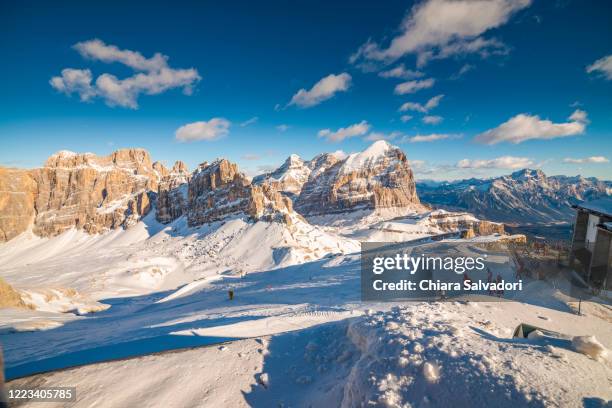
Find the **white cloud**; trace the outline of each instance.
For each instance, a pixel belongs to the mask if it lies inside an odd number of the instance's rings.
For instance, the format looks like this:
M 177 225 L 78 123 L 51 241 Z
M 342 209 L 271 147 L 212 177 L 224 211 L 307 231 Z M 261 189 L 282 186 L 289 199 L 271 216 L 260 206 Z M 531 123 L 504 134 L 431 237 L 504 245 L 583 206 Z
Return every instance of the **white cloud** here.
M 424 106 L 419 103 L 411 102 L 405 102 L 405 103 L 401 105 L 399 111 L 403 112 L 408 111 L 427 112 Z
M 421 77 L 424 75 L 422 72 L 410 70 L 405 68 L 404 64 L 400 64 L 392 69 L 380 72 L 378 75 L 383 78 L 392 78 L 409 79 Z
M 427 135 L 419 135 L 408 137 L 405 141 L 412 143 L 432 142 L 442 140 L 451 139 L 455 139 L 460 137 L 460 135 L 450 134 L 431 134 Z
M 219 139 L 229 134 L 230 122 L 223 118 L 213 118 L 208 121 L 200 121 L 187 124 L 178 128 L 175 133 L 176 140 L 183 142 L 200 141 L 211 141 Z
M 425 105 L 426 110 L 428 110 L 428 111 L 438 106 L 440 102 L 444 96 L 443 94 L 432 97 L 432 98 L 429 99 Z
M 296 105 L 303 108 L 311 107 L 331 98 L 338 92 L 347 91 L 351 84 L 351 76 L 347 73 L 342 73 L 338 75 L 331 74 L 318 81 L 310 90 L 300 89 L 292 98 L 288 105 Z
M 424 160 L 408 160 L 408 163 L 411 167 L 415 169 L 419 169 L 423 167 L 426 163 Z
M 504 142 L 508 142 L 516 144 L 529 140 L 536 139 L 541 139 L 545 140 L 582 134 L 585 130 L 588 122 L 586 112 L 577 110 L 570 117 L 570 122 L 556 124 L 549 120 L 544 120 L 536 115 L 521 114 L 517 115 L 495 128 L 491 129 L 476 136 L 475 141 L 481 143 L 490 145 Z
M 400 118 L 401 121 L 405 123 L 411 120 L 413 117 L 409 115 L 402 115 Z
M 576 109 L 569 117 L 568 119 L 572 121 L 583 123 L 589 123 L 588 119 L 587 114 L 584 110 Z
M 479 169 L 483 168 L 488 169 L 519 169 L 533 166 L 535 164 L 531 159 L 523 157 L 503 156 L 497 158 L 486 160 L 474 160 L 464 159 L 459 161 L 456 166 L 462 169 Z
M 370 125 L 364 120 L 359 123 L 351 125 L 345 128 L 339 128 L 338 130 L 334 131 L 327 129 L 320 130 L 318 133 L 318 137 L 326 138 L 328 142 L 329 141 L 334 142 L 339 142 L 347 138 L 365 135 L 370 129 Z
M 76 43 L 73 47 L 82 57 L 107 63 L 117 62 L 127 66 L 137 71 L 144 71 L 148 72 L 157 71 L 167 67 L 167 63 L 168 57 L 156 52 L 152 58 L 148 59 L 138 52 L 127 50 L 121 50 L 117 47 L 113 45 L 108 45 L 98 39 L 94 39 L 88 41 Z
M 256 116 L 255 116 L 239 124 L 241 125 L 238 126 L 242 127 L 246 127 L 250 125 L 254 124 L 260 119 Z
M 61 71 L 61 77 L 53 77 L 50 81 L 51 86 L 57 90 L 68 95 L 74 93 L 78 94 L 82 101 L 88 101 L 96 95 L 96 91 L 92 86 L 92 72 L 88 69 L 83 70 L 79 69 L 66 68 Z
M 445 59 L 456 55 L 477 54 L 486 59 L 492 55 L 507 55 L 510 50 L 504 43 L 496 39 L 485 39 L 480 37 L 473 40 L 465 41 L 460 41 L 447 45 L 441 46 L 437 52 L 429 51 L 422 52 L 418 55 L 417 62 L 417 66 L 421 67 L 427 64 L 430 60 Z
M 427 115 L 422 118 L 422 122 L 429 125 L 435 125 L 440 123 L 443 121 L 443 117 L 434 115 Z
M 590 156 L 592 157 L 578 158 L 567 158 L 563 159 L 564 164 L 565 163 L 578 164 L 583 164 L 588 163 L 597 164 L 608 163 L 609 161 L 606 157 L 602 156 Z
M 368 141 L 389 140 L 393 140 L 402 135 L 402 133 L 401 132 L 393 131 L 395 132 L 388 133 L 388 134 L 380 132 L 373 132 L 364 137 L 364 140 Z
M 198 78 L 196 70 L 174 70 L 169 68 L 165 68 L 160 71 L 145 73 L 139 73 L 131 77 L 124 79 L 119 79 L 113 75 L 105 73 L 99 76 L 96 81 L 96 88 L 98 96 L 103 97 L 109 106 L 118 106 L 127 107 L 135 109 L 138 108 L 138 98 L 140 94 L 154 95 L 162 93 L 170 89 L 177 88 L 183 88 L 184 94 L 190 94 L 192 90 L 191 87 L 196 77 Z
M 281 125 L 276 126 L 276 129 L 281 132 L 283 132 L 287 131 L 290 127 L 290 126 L 285 124 L 281 124 Z
M 438 95 L 431 98 L 423 105 L 419 103 L 407 102 L 402 105 L 399 110 L 400 112 L 409 111 L 415 111 L 425 113 L 434 108 L 438 106 L 440 102 L 444 95 Z
M 63 69 L 60 76 L 51 77 L 50 85 L 57 90 L 68 95 L 75 93 L 84 101 L 97 97 L 104 99 L 107 105 L 127 107 L 134 109 L 138 108 L 138 97 L 142 94 L 152 95 L 159 94 L 174 88 L 182 88 L 184 93 L 188 95 L 192 93 L 193 87 L 201 78 L 196 69 L 175 69 L 168 66 L 168 57 L 158 53 L 147 59 L 138 52 L 129 50 L 121 50 L 113 45 L 108 45 L 98 39 L 76 43 L 74 47 L 84 58 L 109 63 L 118 62 L 138 72 L 132 76 L 124 79 L 119 79 L 114 75 L 106 73 L 100 74 L 92 85 L 93 78 L 90 70 Z
M 608 80 L 612 80 L 612 54 L 602 58 L 596 61 L 592 64 L 587 67 L 586 70 L 587 73 L 591 73 L 595 72 L 601 74 Z
M 400 27 L 400 34 L 392 39 L 386 48 L 370 41 L 361 46 L 359 50 L 350 58 L 353 63 L 359 60 L 393 61 L 408 54 L 416 54 L 423 63 L 432 58 L 442 58 L 450 55 L 477 52 L 482 53 L 490 49 L 498 49 L 501 43 L 497 40 L 480 37 L 487 31 L 505 24 L 513 14 L 531 4 L 531 0 L 426 0 L 414 6 L 404 19 Z
M 466 74 L 467 73 L 471 71 L 475 68 L 475 66 L 471 64 L 464 64 L 459 70 L 459 71 L 454 74 L 449 78 L 452 80 L 456 80 L 460 78 Z
M 395 88 L 395 94 L 402 95 L 407 94 L 414 93 L 422 89 L 430 88 L 435 84 L 435 80 L 430 78 L 423 80 L 414 80 L 405 82 L 398 84 Z

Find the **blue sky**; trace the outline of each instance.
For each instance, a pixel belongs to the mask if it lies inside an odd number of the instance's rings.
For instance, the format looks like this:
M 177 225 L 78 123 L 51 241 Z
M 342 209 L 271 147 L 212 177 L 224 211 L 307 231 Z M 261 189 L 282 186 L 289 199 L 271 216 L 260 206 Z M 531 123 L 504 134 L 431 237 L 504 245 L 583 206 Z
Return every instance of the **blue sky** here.
M 145 147 L 155 159 L 170 165 L 179 158 L 192 167 L 221 156 L 237 162 L 250 175 L 280 164 L 292 152 L 308 159 L 320 152 L 342 150 L 348 153 L 362 149 L 380 136 L 403 148 L 420 178 L 448 179 L 502 175 L 524 166 L 540 167 L 548 174 L 579 174 L 612 180 L 612 5 L 603 1 L 494 0 L 483 5 L 468 1 L 429 0 L 417 1 L 325 1 L 215 2 L 149 2 L 146 6 L 116 2 L 4 2 L 0 7 L 0 47 L 3 57 L 0 79 L 0 165 L 20 167 L 39 167 L 50 154 L 61 149 L 106 154 L 121 147 Z M 383 78 L 381 74 L 402 66 L 409 73 Z

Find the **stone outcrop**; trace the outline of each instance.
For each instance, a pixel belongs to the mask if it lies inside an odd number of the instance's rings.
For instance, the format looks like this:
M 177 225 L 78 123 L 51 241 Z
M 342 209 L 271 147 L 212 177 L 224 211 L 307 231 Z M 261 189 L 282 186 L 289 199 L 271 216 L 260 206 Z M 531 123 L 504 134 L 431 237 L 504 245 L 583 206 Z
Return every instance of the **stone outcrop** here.
M 278 191 L 283 192 L 289 195 L 297 195 L 301 192 L 303 184 L 307 182 L 312 169 L 312 163 L 303 161 L 299 156 L 294 154 L 289 157 L 279 168 L 272 172 L 257 176 L 253 180 L 253 184 L 257 185 L 266 183 Z
M 160 171 L 161 177 L 158 189 L 156 219 L 163 224 L 168 223 L 180 217 L 187 212 L 188 204 L 188 183 L 191 176 L 185 163 L 178 160 L 170 171 L 164 168 L 165 174 Z
M 96 233 L 115 228 L 132 226 L 151 209 L 150 192 L 157 190 L 161 167 L 152 165 L 148 152 L 142 149 L 122 149 L 104 157 L 100 157 L 90 153 L 81 154 L 65 151 L 58 152 L 50 157 L 42 168 L 30 170 L 0 169 L 0 207 L 2 211 L 0 240 L 8 240 L 31 227 L 34 233 L 41 236 L 53 236 L 73 227 L 92 233 Z
M 37 192 L 37 184 L 30 170 L 0 168 L 0 242 L 9 240 L 26 230 L 32 225 L 36 214 L 35 207 L 35 203 Z
M 497 234 L 504 235 L 505 233 L 504 224 L 481 220 L 468 213 L 449 212 L 444 210 L 435 210 L 428 215 L 428 219 L 439 228 L 445 231 L 457 231 L 461 230 L 465 231 L 465 238 L 470 238 L 474 236 L 479 236 Z
M 83 229 L 91 234 L 120 227 L 127 227 L 135 223 L 151 209 L 149 192 L 157 189 L 158 176 L 152 165 L 148 152 L 142 149 L 123 149 L 104 157 L 99 157 L 90 153 L 80 154 L 69 152 L 60 152 L 50 157 L 43 168 L 36 170 L 36 179 L 38 186 L 36 205 L 37 213 L 34 224 L 34 232 L 42 236 L 56 235 L 72 227 Z
M 358 210 L 372 210 L 388 208 L 421 208 L 416 192 L 414 177 L 405 155 L 399 148 L 392 146 L 384 141 L 377 141 L 363 152 L 352 154 L 342 160 L 334 156 L 320 157 L 319 160 L 327 163 L 317 172 L 315 165 L 307 182 L 304 184 L 299 196 L 295 202 L 295 207 L 298 212 L 304 215 L 317 215 L 344 212 Z
M 231 163 L 223 158 L 210 164 L 202 163 L 193 174 L 189 183 L 188 194 L 188 222 L 191 227 L 219 220 L 229 215 L 244 213 L 253 219 L 279 219 L 286 220 L 284 214 L 291 210 L 291 200 L 283 196 L 269 184 L 253 185 L 245 175 L 239 172 L 236 164 Z
M 21 294 L 5 281 L 4 279 L 0 278 L 0 309 L 9 307 L 14 308 L 22 308 L 24 309 L 29 308 L 23 300 Z

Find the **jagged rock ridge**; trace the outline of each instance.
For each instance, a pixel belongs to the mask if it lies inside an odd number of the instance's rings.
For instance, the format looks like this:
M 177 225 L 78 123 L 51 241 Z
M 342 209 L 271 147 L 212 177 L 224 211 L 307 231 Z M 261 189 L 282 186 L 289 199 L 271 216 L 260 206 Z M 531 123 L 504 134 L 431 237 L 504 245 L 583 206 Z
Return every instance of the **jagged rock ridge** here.
M 181 161 L 177 161 L 171 170 L 162 175 L 158 189 L 156 219 L 162 223 L 168 223 L 180 217 L 187 212 L 188 206 L 188 185 L 191 175 L 185 163 Z
M 466 210 L 481 218 L 502 222 L 524 224 L 532 223 L 571 222 L 576 212 L 570 206 L 582 201 L 589 201 L 604 196 L 612 194 L 612 183 L 591 178 L 559 176 L 548 177 L 540 170 L 523 169 L 508 175 L 486 180 L 472 179 L 437 184 L 417 183 L 418 194 L 422 201 L 431 205 L 452 210 Z
M 262 184 L 266 183 L 277 190 L 290 195 L 295 195 L 299 194 L 304 183 L 308 181 L 309 175 L 311 174 L 314 164 L 312 161 L 305 162 L 298 155 L 292 154 L 278 169 L 270 173 L 257 176 L 253 178 L 253 184 Z
M 277 219 L 288 220 L 283 215 L 292 210 L 291 200 L 283 196 L 269 184 L 253 185 L 247 177 L 238 171 L 238 166 L 224 159 L 220 159 L 210 164 L 205 162 L 196 169 L 188 185 L 188 208 L 187 217 L 190 227 L 222 219 L 228 215 L 244 213 L 253 219 Z
M 406 156 L 399 148 L 392 146 L 384 141 L 378 141 L 362 152 L 352 154 L 341 160 L 334 156 L 323 156 L 312 160 L 324 163 L 318 167 L 314 166 L 308 180 L 303 186 L 295 202 L 295 209 L 305 216 L 337 213 L 358 210 L 372 210 L 388 208 L 422 208 L 416 191 L 413 173 L 408 163 Z
M 29 228 L 36 234 L 42 236 L 52 236 L 74 227 L 93 233 L 120 227 L 127 227 L 135 223 L 151 209 L 151 203 L 149 193 L 157 189 L 160 176 L 159 172 L 160 166 L 152 164 L 148 152 L 142 149 L 121 149 L 108 156 L 100 157 L 90 153 L 78 154 L 67 151 L 61 151 L 51 156 L 42 168 L 29 170 L 9 169 L 0 169 L 0 184 L 2 192 L 0 196 L 0 206 L 3 216 L 0 225 L 0 239 L 8 240 Z

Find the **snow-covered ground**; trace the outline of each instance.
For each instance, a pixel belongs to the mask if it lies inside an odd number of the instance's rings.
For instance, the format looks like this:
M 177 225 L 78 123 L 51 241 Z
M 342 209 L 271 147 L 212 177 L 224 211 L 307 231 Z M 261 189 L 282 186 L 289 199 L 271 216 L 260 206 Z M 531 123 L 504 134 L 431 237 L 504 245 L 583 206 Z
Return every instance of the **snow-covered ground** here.
M 299 217 L 294 217 L 290 225 L 273 222 L 250 222 L 241 217 L 228 218 L 222 221 L 189 229 L 183 217 L 165 227 L 155 221 L 153 213 L 132 228 L 92 236 L 74 228 L 54 238 L 41 238 L 27 232 L 0 246 L 0 275 L 23 293 L 24 301 L 40 311 L 59 312 L 78 311 L 82 313 L 103 310 L 105 306 L 99 303 L 100 299 L 135 296 L 168 290 L 190 283 L 197 286 L 208 280 L 216 279 L 223 275 L 240 276 L 249 273 L 302 263 L 334 254 L 353 253 L 359 250 L 358 242 L 311 225 Z M 0 325 L 13 322 L 2 319 Z
M 467 407 L 491 406 L 578 407 L 586 406 L 603 407 L 612 397 L 611 379 L 612 365 L 604 358 L 596 359 L 575 351 L 571 340 L 533 336 L 529 339 L 511 339 L 512 331 L 519 322 L 528 322 L 577 336 L 593 334 L 609 343 L 612 336 L 611 328 L 589 318 L 516 302 L 455 303 L 408 304 L 377 312 L 367 311 L 365 315 L 302 330 L 252 338 L 183 351 L 170 352 L 86 366 L 11 381 L 10 386 L 52 386 L 69 385 L 77 387 L 78 406 L 158 406 L 162 407 L 217 406 L 310 406 Z
M 35 305 L 35 309 L 0 309 L 0 342 L 4 348 L 7 378 L 30 376 L 11 381 L 9 385 L 77 386 L 78 406 L 175 406 L 390 406 L 395 407 L 452 406 L 604 406 L 612 396 L 612 310 L 609 305 L 583 301 L 582 315 L 577 315 L 562 276 L 556 282 L 528 281 L 514 302 L 364 303 L 360 301 L 360 261 L 354 231 L 372 239 L 368 233 L 399 228 L 417 238 L 437 233 L 417 215 L 396 221 L 374 220 L 325 220 L 326 227 L 296 219 L 289 225 L 234 218 L 190 230 L 181 219 L 164 227 L 149 217 L 135 227 L 94 237 L 73 230 L 48 240 L 26 234 L 0 246 L 0 275 Z M 512 339 L 513 330 L 522 322 L 560 333 L 556 338 L 537 334 L 528 339 Z M 74 366 L 78 367 L 31 376 L 30 374 Z M 235 294 L 233 301 L 227 298 L 230 288 Z

